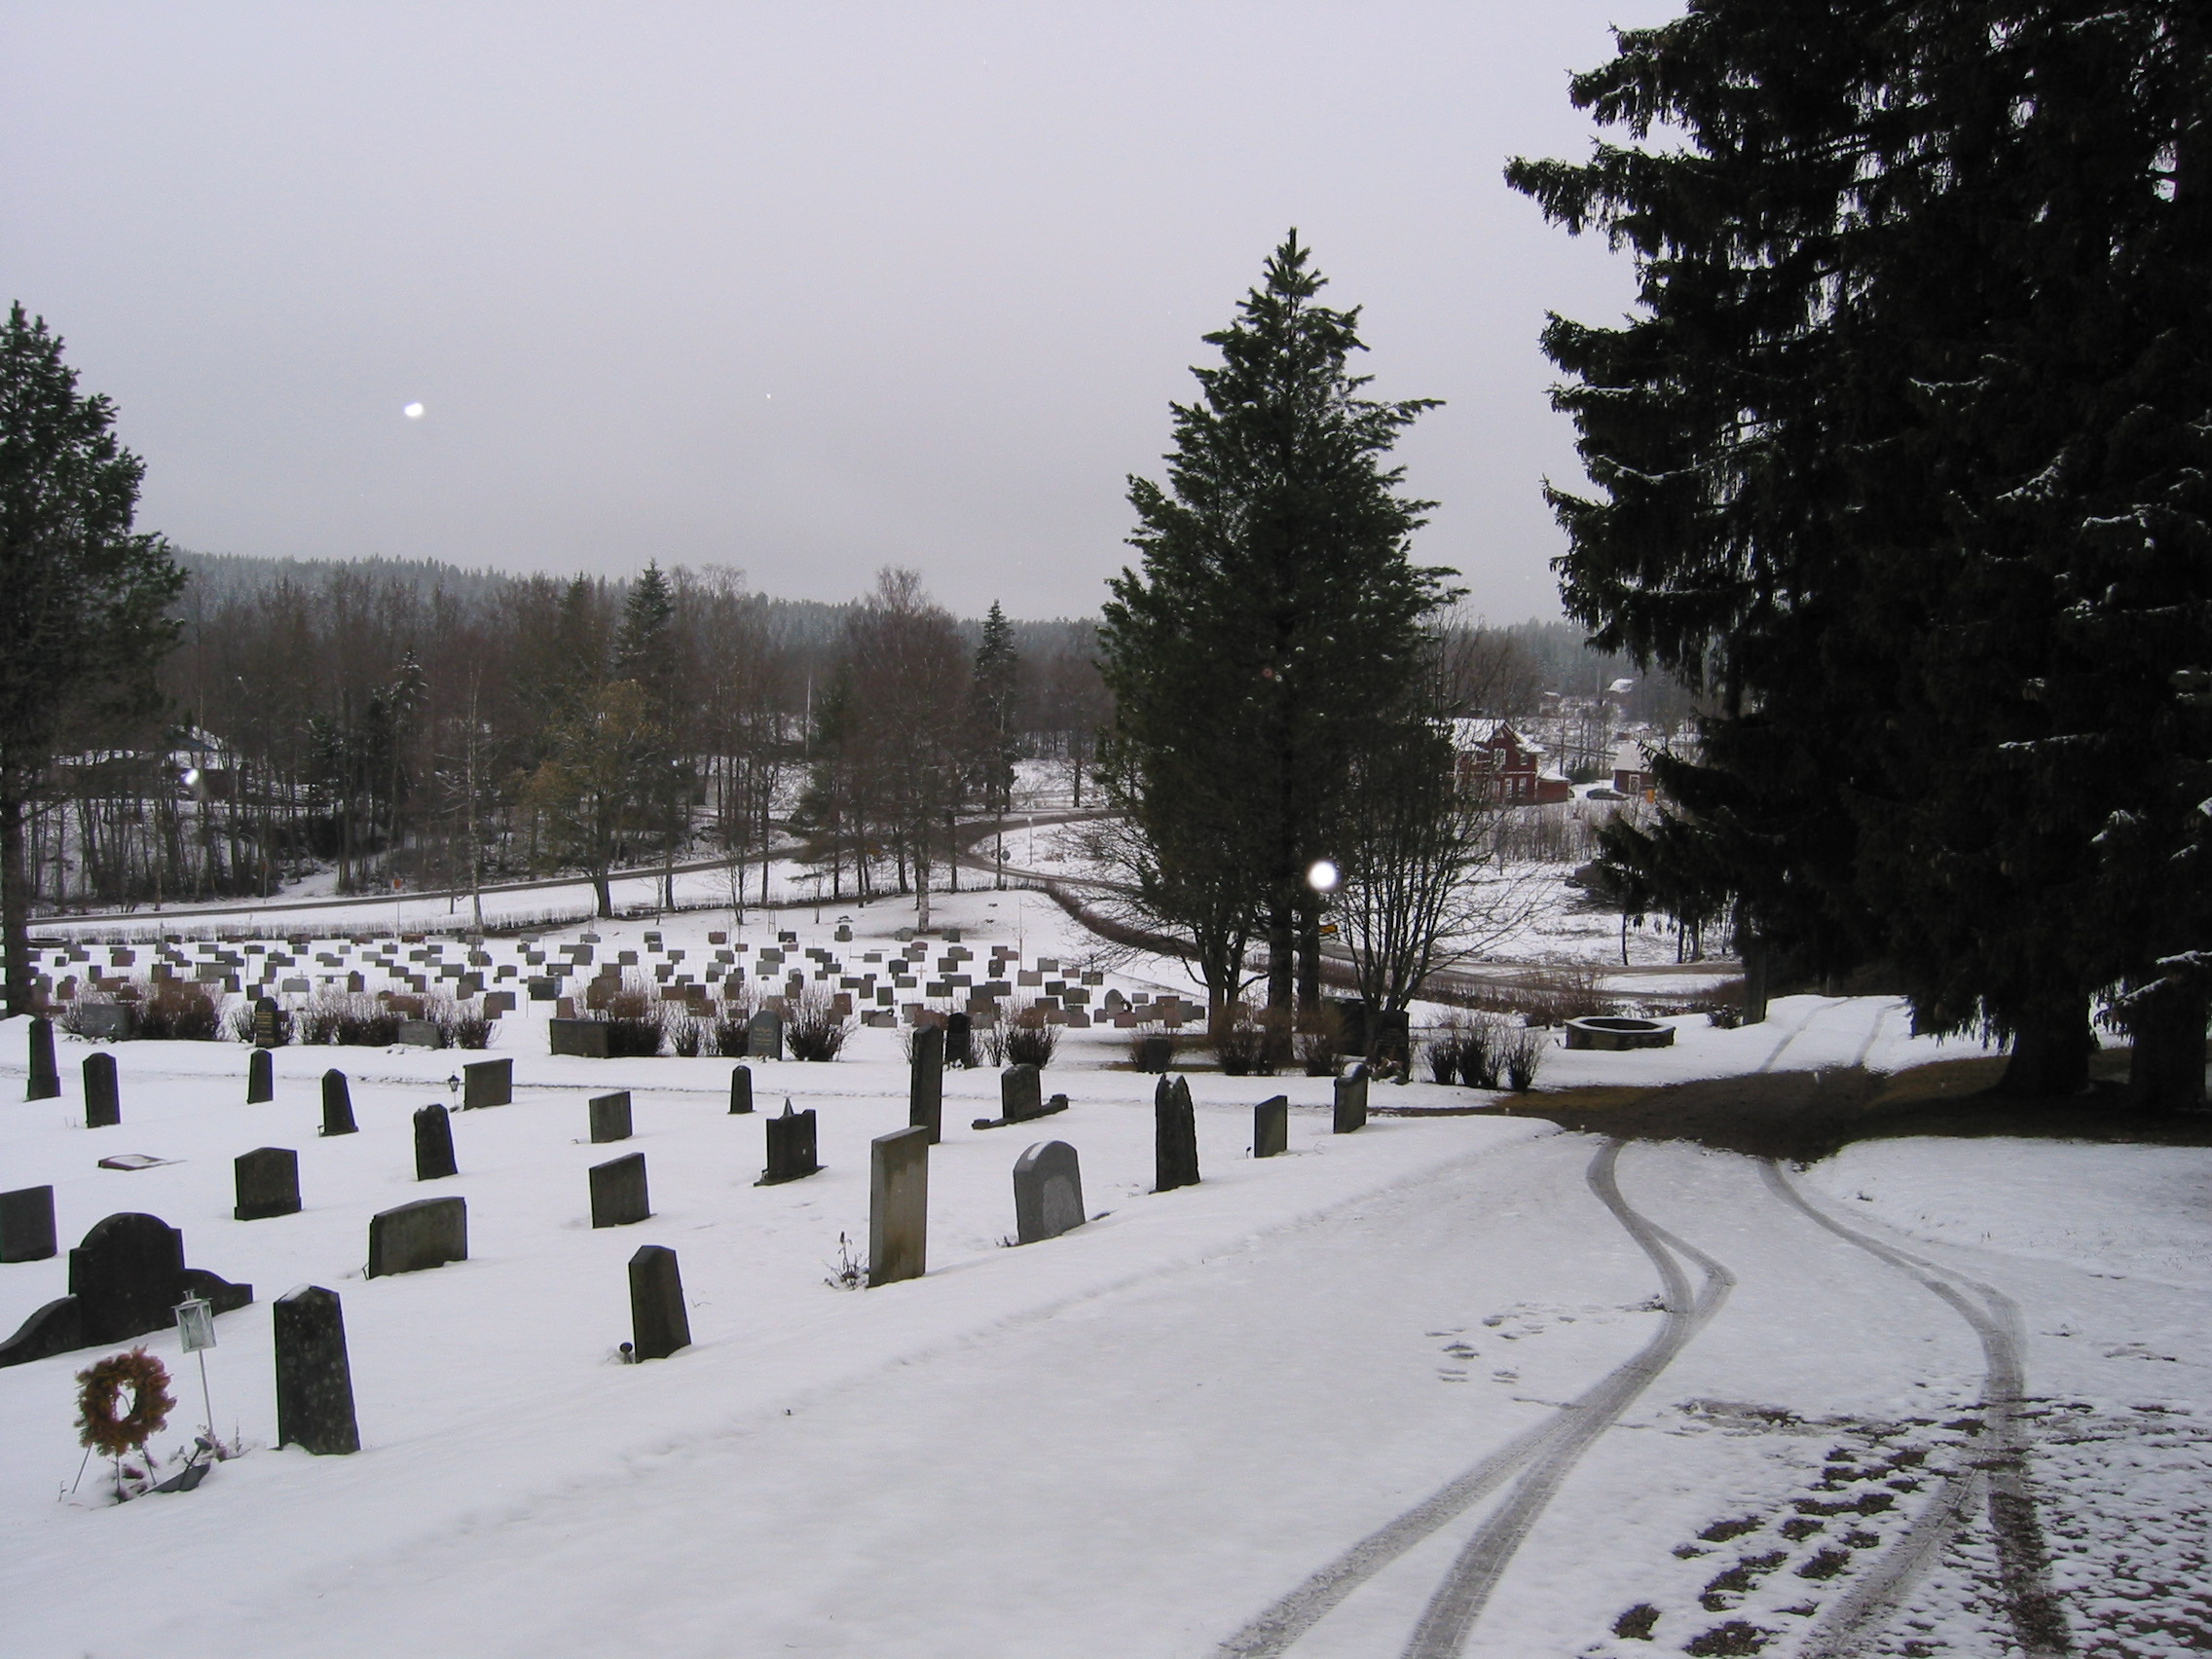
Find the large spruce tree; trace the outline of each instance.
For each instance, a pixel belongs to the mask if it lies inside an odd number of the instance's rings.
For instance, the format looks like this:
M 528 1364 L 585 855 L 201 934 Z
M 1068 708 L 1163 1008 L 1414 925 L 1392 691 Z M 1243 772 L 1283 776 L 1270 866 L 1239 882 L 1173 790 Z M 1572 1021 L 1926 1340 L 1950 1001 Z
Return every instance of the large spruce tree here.
M 1176 406 L 1166 487 L 1131 478 L 1141 567 L 1114 578 L 1101 635 L 1102 669 L 1117 705 L 1104 776 L 1136 830 L 1148 907 L 1197 940 L 1213 999 L 1231 996 L 1242 939 L 1257 929 L 1269 943 L 1271 1005 L 1315 994 L 1317 901 L 1305 881 L 1311 861 L 1329 854 L 1354 753 L 1373 736 L 1420 666 L 1419 618 L 1449 598 L 1444 571 L 1414 566 L 1407 545 L 1430 504 L 1401 495 L 1402 469 L 1384 464 L 1398 434 L 1433 402 L 1371 400 L 1349 368 L 1360 313 L 1315 303 L 1324 282 L 1293 231 L 1275 251 L 1230 327 L 1203 338 L 1222 354 L 1220 366 L 1196 368 L 1200 399 Z M 1306 941 L 1303 984 L 1293 979 L 1293 944 Z
M 61 742 L 96 733 L 104 721 L 146 715 L 159 705 L 153 671 L 176 635 L 165 612 L 184 582 L 161 537 L 132 530 L 144 464 L 113 436 L 114 408 L 105 396 L 78 394 L 75 374 L 63 361 L 61 340 L 15 304 L 0 338 L 0 934 L 4 934 L 7 1012 L 16 1015 L 32 1010 L 24 818 Z

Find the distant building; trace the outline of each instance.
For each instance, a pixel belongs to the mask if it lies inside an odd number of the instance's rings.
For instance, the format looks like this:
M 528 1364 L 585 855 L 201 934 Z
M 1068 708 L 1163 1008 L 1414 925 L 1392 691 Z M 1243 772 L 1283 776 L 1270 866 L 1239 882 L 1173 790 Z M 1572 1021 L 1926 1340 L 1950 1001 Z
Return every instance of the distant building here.
M 1548 762 L 1548 752 L 1501 719 L 1458 719 L 1452 723 L 1457 781 L 1464 790 L 1484 793 L 1505 805 L 1553 804 L 1571 800 L 1573 792 L 1568 780 Z
M 1633 798 L 1650 799 L 1654 797 L 1657 783 L 1650 769 L 1649 754 L 1641 744 L 1632 739 L 1624 739 L 1617 745 L 1613 760 L 1612 788 L 1621 794 Z

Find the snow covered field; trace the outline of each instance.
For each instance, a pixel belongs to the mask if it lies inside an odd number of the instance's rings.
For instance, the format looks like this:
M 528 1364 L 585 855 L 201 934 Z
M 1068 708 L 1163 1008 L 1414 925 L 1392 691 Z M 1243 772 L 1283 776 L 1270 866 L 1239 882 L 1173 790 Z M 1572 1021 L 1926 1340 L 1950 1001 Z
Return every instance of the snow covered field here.
M 1998 1141 L 1873 1143 L 1799 1175 L 1684 1145 L 1607 1144 L 1506 1116 L 1378 1117 L 1356 1135 L 1329 1134 L 1327 1080 L 1194 1075 L 1203 1184 L 1152 1194 L 1152 1079 L 1124 1069 L 1124 1033 L 1072 1029 L 1045 1080 L 1072 1108 L 1032 1126 L 973 1130 L 998 1104 L 994 1071 L 947 1074 L 944 1143 L 931 1157 L 929 1276 L 875 1291 L 832 1289 L 841 1234 L 866 1249 L 868 1140 L 906 1122 L 899 1033 L 863 1029 L 837 1063 L 753 1062 L 759 1107 L 820 1110 L 823 1174 L 761 1189 L 762 1118 L 727 1114 L 727 1060 L 555 1060 L 527 1003 L 493 1039 L 515 1062 L 516 1103 L 454 1117 L 458 1176 L 415 1183 L 408 1120 L 469 1055 L 410 1050 L 280 1049 L 275 1102 L 243 1105 L 244 1051 L 234 1044 L 119 1044 L 123 1124 L 82 1128 L 75 1040 L 62 1042 L 63 1099 L 0 1107 L 6 1187 L 55 1184 L 64 1251 L 104 1214 L 143 1209 L 182 1229 L 189 1262 L 256 1287 L 208 1358 L 217 1427 L 249 1447 L 192 1494 L 107 1504 L 96 1463 L 78 1490 L 72 1376 L 95 1350 L 0 1370 L 0 1597 L 12 1655 L 765 1654 L 916 1655 L 1630 1655 L 1670 1652 L 2011 1654 L 2039 1584 L 2057 1594 L 2077 1652 L 2119 1656 L 2202 1651 L 2212 1350 L 2202 1313 L 2212 1153 Z M 1893 1002 L 1792 997 L 1762 1026 L 1724 1032 L 1688 1019 L 1668 1051 L 1549 1054 L 1543 1086 L 1662 1083 L 1769 1069 L 1904 1065 L 1979 1051 L 1912 1038 Z M 270 1302 L 311 1281 L 343 1296 L 364 1451 L 347 1458 L 275 1450 Z M 423 1273 L 362 1279 L 371 1212 L 448 1193 L 468 1198 L 471 1259 Z M 1079 1148 L 1089 1224 L 1058 1240 L 1013 1249 L 1012 1163 L 1044 1138 Z M 625 1367 L 626 1260 L 644 1242 L 678 1252 L 694 1345 L 668 1360 Z M 1075 954 L 1082 940 L 1036 895 L 970 894 L 945 918 L 972 943 Z M 233 1221 L 230 1160 L 263 1144 L 299 1151 L 303 1212 Z M 2049 1565 L 1991 1530 L 1989 1452 L 2019 1441 Z M 589 1227 L 585 1168 L 643 1151 L 654 1215 L 627 1229 Z M 0 1328 L 65 1289 L 60 1259 L 0 1267 Z M 637 1104 L 631 1143 L 585 1145 L 585 1096 L 626 1087 Z M 350 1072 L 360 1133 L 319 1140 L 316 1077 L 333 1063 Z M 1293 1101 L 1290 1156 L 1252 1161 L 1250 1106 L 1278 1091 Z M 1378 1107 L 1479 1106 L 1473 1090 L 1378 1087 Z M 0 1024 L 0 1099 L 21 1099 L 23 1023 Z M 200 1420 L 197 1374 L 183 1364 L 166 1453 Z M 910 911 L 856 911 L 855 955 L 879 946 Z M 667 944 L 704 949 L 704 916 L 669 920 Z M 121 1151 L 175 1161 L 132 1173 L 95 1167 Z M 652 924 L 601 925 L 603 961 Z M 144 1343 L 176 1366 L 175 1332 Z

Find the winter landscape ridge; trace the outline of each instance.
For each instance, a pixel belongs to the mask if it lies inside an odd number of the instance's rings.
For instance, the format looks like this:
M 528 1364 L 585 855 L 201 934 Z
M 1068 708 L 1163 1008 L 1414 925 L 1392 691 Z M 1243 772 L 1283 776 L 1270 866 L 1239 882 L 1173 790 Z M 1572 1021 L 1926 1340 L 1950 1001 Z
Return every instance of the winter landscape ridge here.
M 729 1115 L 727 1060 L 553 1058 L 537 1004 L 502 1017 L 489 1053 L 514 1059 L 514 1104 L 454 1115 L 458 1176 L 415 1182 L 406 1122 L 459 1068 L 454 1051 L 278 1048 L 273 1102 L 243 1105 L 244 1050 L 233 1043 L 117 1044 L 123 1123 L 86 1130 L 73 1075 L 92 1045 L 63 1040 L 64 1097 L 7 1109 L 8 1185 L 54 1184 L 63 1251 L 107 1213 L 144 1210 L 183 1230 L 188 1262 L 255 1288 L 206 1357 L 216 1432 L 244 1446 L 196 1492 L 112 1504 L 101 1459 L 78 1477 L 73 1378 L 91 1349 L 0 1370 L 10 1482 L 0 1580 L 15 1654 L 386 1653 L 410 1643 L 463 1653 L 1241 1654 L 2014 1653 L 2054 1607 L 2070 1652 L 2199 1652 L 2207 1624 L 2202 1506 L 2212 1460 L 2202 1294 L 2212 1279 L 2212 1151 L 2007 1138 L 1866 1140 L 1802 1169 L 1689 1144 L 1566 1131 L 1531 1111 L 1711 1078 L 1884 1075 L 1982 1051 L 1914 1036 L 1896 999 L 1798 996 L 1733 1031 L 1684 1015 L 1668 1050 L 1547 1052 L 1534 1095 L 1378 1083 L 1364 1128 L 1331 1134 L 1329 1080 L 1193 1072 L 1202 1183 L 1154 1194 L 1150 1076 L 1129 1069 L 1125 1030 L 1069 1029 L 1044 1082 L 1071 1104 L 1039 1124 L 970 1129 L 998 1111 L 993 1068 L 946 1073 L 943 1143 L 930 1154 L 928 1274 L 850 1295 L 833 1283 L 868 1235 L 868 1140 L 906 1124 L 908 1070 L 898 1029 L 862 1028 L 833 1064 L 752 1059 L 758 1116 Z M 363 1450 L 347 1458 L 276 1449 L 271 1302 L 307 1282 L 342 1296 Z M 938 928 L 1074 968 L 1097 943 L 1036 893 L 939 894 Z M 466 1196 L 470 1258 L 427 1272 L 361 1278 L 368 1215 L 422 1196 Z M 1089 1222 L 1070 1235 L 1014 1249 L 1010 1170 L 1023 1147 L 1051 1138 L 1078 1148 Z M 668 1359 L 629 1367 L 626 1258 L 648 1242 L 679 1255 L 693 1343 Z M 755 913 L 733 939 L 797 935 L 788 953 L 899 951 L 900 907 L 843 912 Z M 302 1211 L 235 1222 L 228 1161 L 260 1144 L 300 1150 Z M 760 1120 L 790 1100 L 821 1114 L 821 1174 L 763 1189 Z M 583 1168 L 634 1150 L 648 1160 L 650 1219 L 592 1229 Z M 655 935 L 694 962 L 728 912 L 596 924 L 607 960 Z M 171 1329 L 141 1339 L 176 1377 L 164 1458 L 201 1423 L 198 1378 Z M 59 1258 L 0 1268 L 9 1326 L 65 1288 Z M 634 1147 L 587 1144 L 584 1097 L 625 1088 L 636 1101 Z M 1124 956 L 1102 978 L 1127 995 L 1190 991 L 1176 964 Z M 2033 1505 L 2041 1554 L 1992 1525 L 1991 1489 L 2018 1475 Z M 316 1078 L 346 1068 L 361 1132 L 320 1140 Z M 1292 1102 L 1288 1157 L 1253 1160 L 1251 1107 L 1279 1092 Z M 0 1076 L 20 1087 L 25 1020 L 0 1033 Z M 95 1167 L 129 1151 L 166 1161 L 137 1171 Z

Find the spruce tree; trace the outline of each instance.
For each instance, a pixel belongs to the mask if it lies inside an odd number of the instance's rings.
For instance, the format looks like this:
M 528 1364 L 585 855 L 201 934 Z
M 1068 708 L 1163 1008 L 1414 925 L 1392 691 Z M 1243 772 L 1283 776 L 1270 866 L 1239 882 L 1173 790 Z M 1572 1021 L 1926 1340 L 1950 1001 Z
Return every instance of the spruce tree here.
M 105 396 L 78 394 L 75 372 L 62 361 L 62 341 L 17 303 L 0 334 L 0 938 L 4 938 L 7 1013 L 29 1014 L 33 998 L 27 929 L 26 814 L 60 743 L 117 720 L 142 717 L 160 706 L 153 672 L 177 636 L 166 610 L 185 582 L 162 537 L 132 529 L 144 464 L 113 436 L 114 408 Z
M 1360 313 L 1315 303 L 1324 282 L 1293 231 L 1272 254 L 1231 326 L 1203 338 L 1222 354 L 1220 366 L 1196 368 L 1199 400 L 1175 406 L 1166 486 L 1130 479 L 1141 566 L 1113 579 L 1101 633 L 1101 669 L 1117 702 L 1105 776 L 1148 854 L 1144 878 L 1162 918 L 1218 941 L 1207 974 L 1226 974 L 1235 940 L 1258 926 L 1269 943 L 1271 1005 L 1293 1002 L 1293 940 L 1305 937 L 1307 995 L 1316 990 L 1316 899 L 1304 880 L 1311 861 L 1329 854 L 1354 754 L 1420 668 L 1419 618 L 1452 596 L 1443 570 L 1414 566 L 1407 547 L 1430 504 L 1401 495 L 1402 469 L 1384 464 L 1398 435 L 1432 400 L 1374 401 L 1349 368 Z M 1238 987 L 1208 977 L 1217 1004 Z
M 971 674 L 971 718 L 977 772 L 984 809 L 1001 814 L 1010 812 L 1017 750 L 1014 726 L 1020 664 L 1013 628 L 996 599 L 986 612 Z

